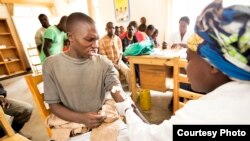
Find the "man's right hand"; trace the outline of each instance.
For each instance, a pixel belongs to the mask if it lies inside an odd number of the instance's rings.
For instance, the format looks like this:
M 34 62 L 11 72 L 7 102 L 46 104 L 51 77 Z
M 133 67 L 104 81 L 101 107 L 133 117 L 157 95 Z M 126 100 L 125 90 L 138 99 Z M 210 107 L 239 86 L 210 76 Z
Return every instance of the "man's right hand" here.
M 8 103 L 8 100 L 3 97 L 0 97 L 0 105 L 3 109 L 4 108 L 8 109 L 10 107 L 10 103 Z
M 95 112 L 87 112 L 89 113 L 84 113 L 83 116 L 83 122 L 87 127 L 91 129 L 94 128 L 95 128 L 101 125 L 102 123 L 106 118 L 106 116 L 100 114 Z

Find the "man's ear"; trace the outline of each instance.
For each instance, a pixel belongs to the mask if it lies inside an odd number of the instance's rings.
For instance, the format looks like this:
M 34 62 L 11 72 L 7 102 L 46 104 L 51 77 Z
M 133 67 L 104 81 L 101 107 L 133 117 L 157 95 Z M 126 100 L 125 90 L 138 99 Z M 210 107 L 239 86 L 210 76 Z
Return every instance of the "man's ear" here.
M 219 70 L 213 66 L 211 65 L 210 64 L 211 70 L 210 72 L 213 74 L 215 74 L 219 72 Z
M 69 41 L 73 41 L 72 40 L 73 37 L 71 32 L 67 32 L 67 36 Z

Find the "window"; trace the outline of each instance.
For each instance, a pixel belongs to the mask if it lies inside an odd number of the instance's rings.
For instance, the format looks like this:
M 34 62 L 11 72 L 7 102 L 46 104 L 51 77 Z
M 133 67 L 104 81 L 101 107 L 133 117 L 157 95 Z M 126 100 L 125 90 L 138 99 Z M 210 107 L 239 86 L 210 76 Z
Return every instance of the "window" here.
M 35 45 L 35 41 L 34 39 L 36 31 L 41 27 L 41 25 L 38 19 L 39 14 L 43 13 L 47 15 L 49 17 L 51 17 L 51 13 L 48 8 L 49 7 L 37 6 L 32 6 L 15 5 L 14 10 L 14 14 L 13 18 L 14 22 L 15 25 L 24 48 L 26 48 L 30 46 L 37 46 Z M 50 18 L 49 19 L 50 21 Z
M 35 38 L 35 34 L 37 30 L 41 27 L 41 25 L 38 19 L 39 14 L 43 13 L 47 15 L 50 21 L 51 13 L 48 8 L 49 7 L 37 6 L 30 6 L 16 5 L 15 3 L 14 12 L 14 16 L 12 17 L 16 28 L 23 46 L 24 48 L 25 53 L 27 54 L 27 58 L 34 73 L 35 72 L 41 72 L 40 57 L 39 59 L 38 53 L 33 54 L 38 51 L 36 50 Z M 29 50 L 33 48 L 33 52 L 32 50 Z

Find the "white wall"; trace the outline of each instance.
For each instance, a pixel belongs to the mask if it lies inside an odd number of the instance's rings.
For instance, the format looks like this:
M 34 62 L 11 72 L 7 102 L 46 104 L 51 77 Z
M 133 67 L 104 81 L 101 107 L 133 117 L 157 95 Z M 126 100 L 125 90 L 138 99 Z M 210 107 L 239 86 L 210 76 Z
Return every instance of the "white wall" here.
M 129 22 L 133 20 L 137 21 L 139 25 L 140 17 L 145 16 L 147 19 L 147 24 L 152 24 L 159 30 L 158 41 L 160 44 L 164 39 L 166 25 L 167 9 L 167 5 L 166 0 L 129 0 L 130 10 L 130 21 L 126 22 L 116 22 L 115 17 L 115 15 L 114 0 L 96 0 L 96 14 L 97 18 L 96 20 L 100 36 L 101 37 L 106 34 L 105 28 L 106 22 L 110 21 L 114 22 L 114 24 L 119 26 L 122 25 L 126 28 Z
M 67 15 L 68 15 L 72 13 L 73 12 L 82 12 L 88 14 L 87 11 L 88 13 L 87 4 L 87 0 L 54 0 L 55 5 L 55 9 L 57 16 L 62 17 L 60 16 Z

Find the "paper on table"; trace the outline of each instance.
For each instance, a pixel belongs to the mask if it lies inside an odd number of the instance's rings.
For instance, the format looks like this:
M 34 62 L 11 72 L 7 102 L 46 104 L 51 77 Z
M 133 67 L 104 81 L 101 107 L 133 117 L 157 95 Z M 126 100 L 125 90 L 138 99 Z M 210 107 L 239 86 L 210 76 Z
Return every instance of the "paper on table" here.
M 170 49 L 172 50 L 168 49 L 163 50 L 161 49 L 157 49 L 157 48 L 149 55 L 158 56 L 162 56 L 171 58 L 180 56 L 180 58 L 186 58 L 186 50 L 188 49 L 184 48 L 180 49 L 176 50 L 177 49 Z

